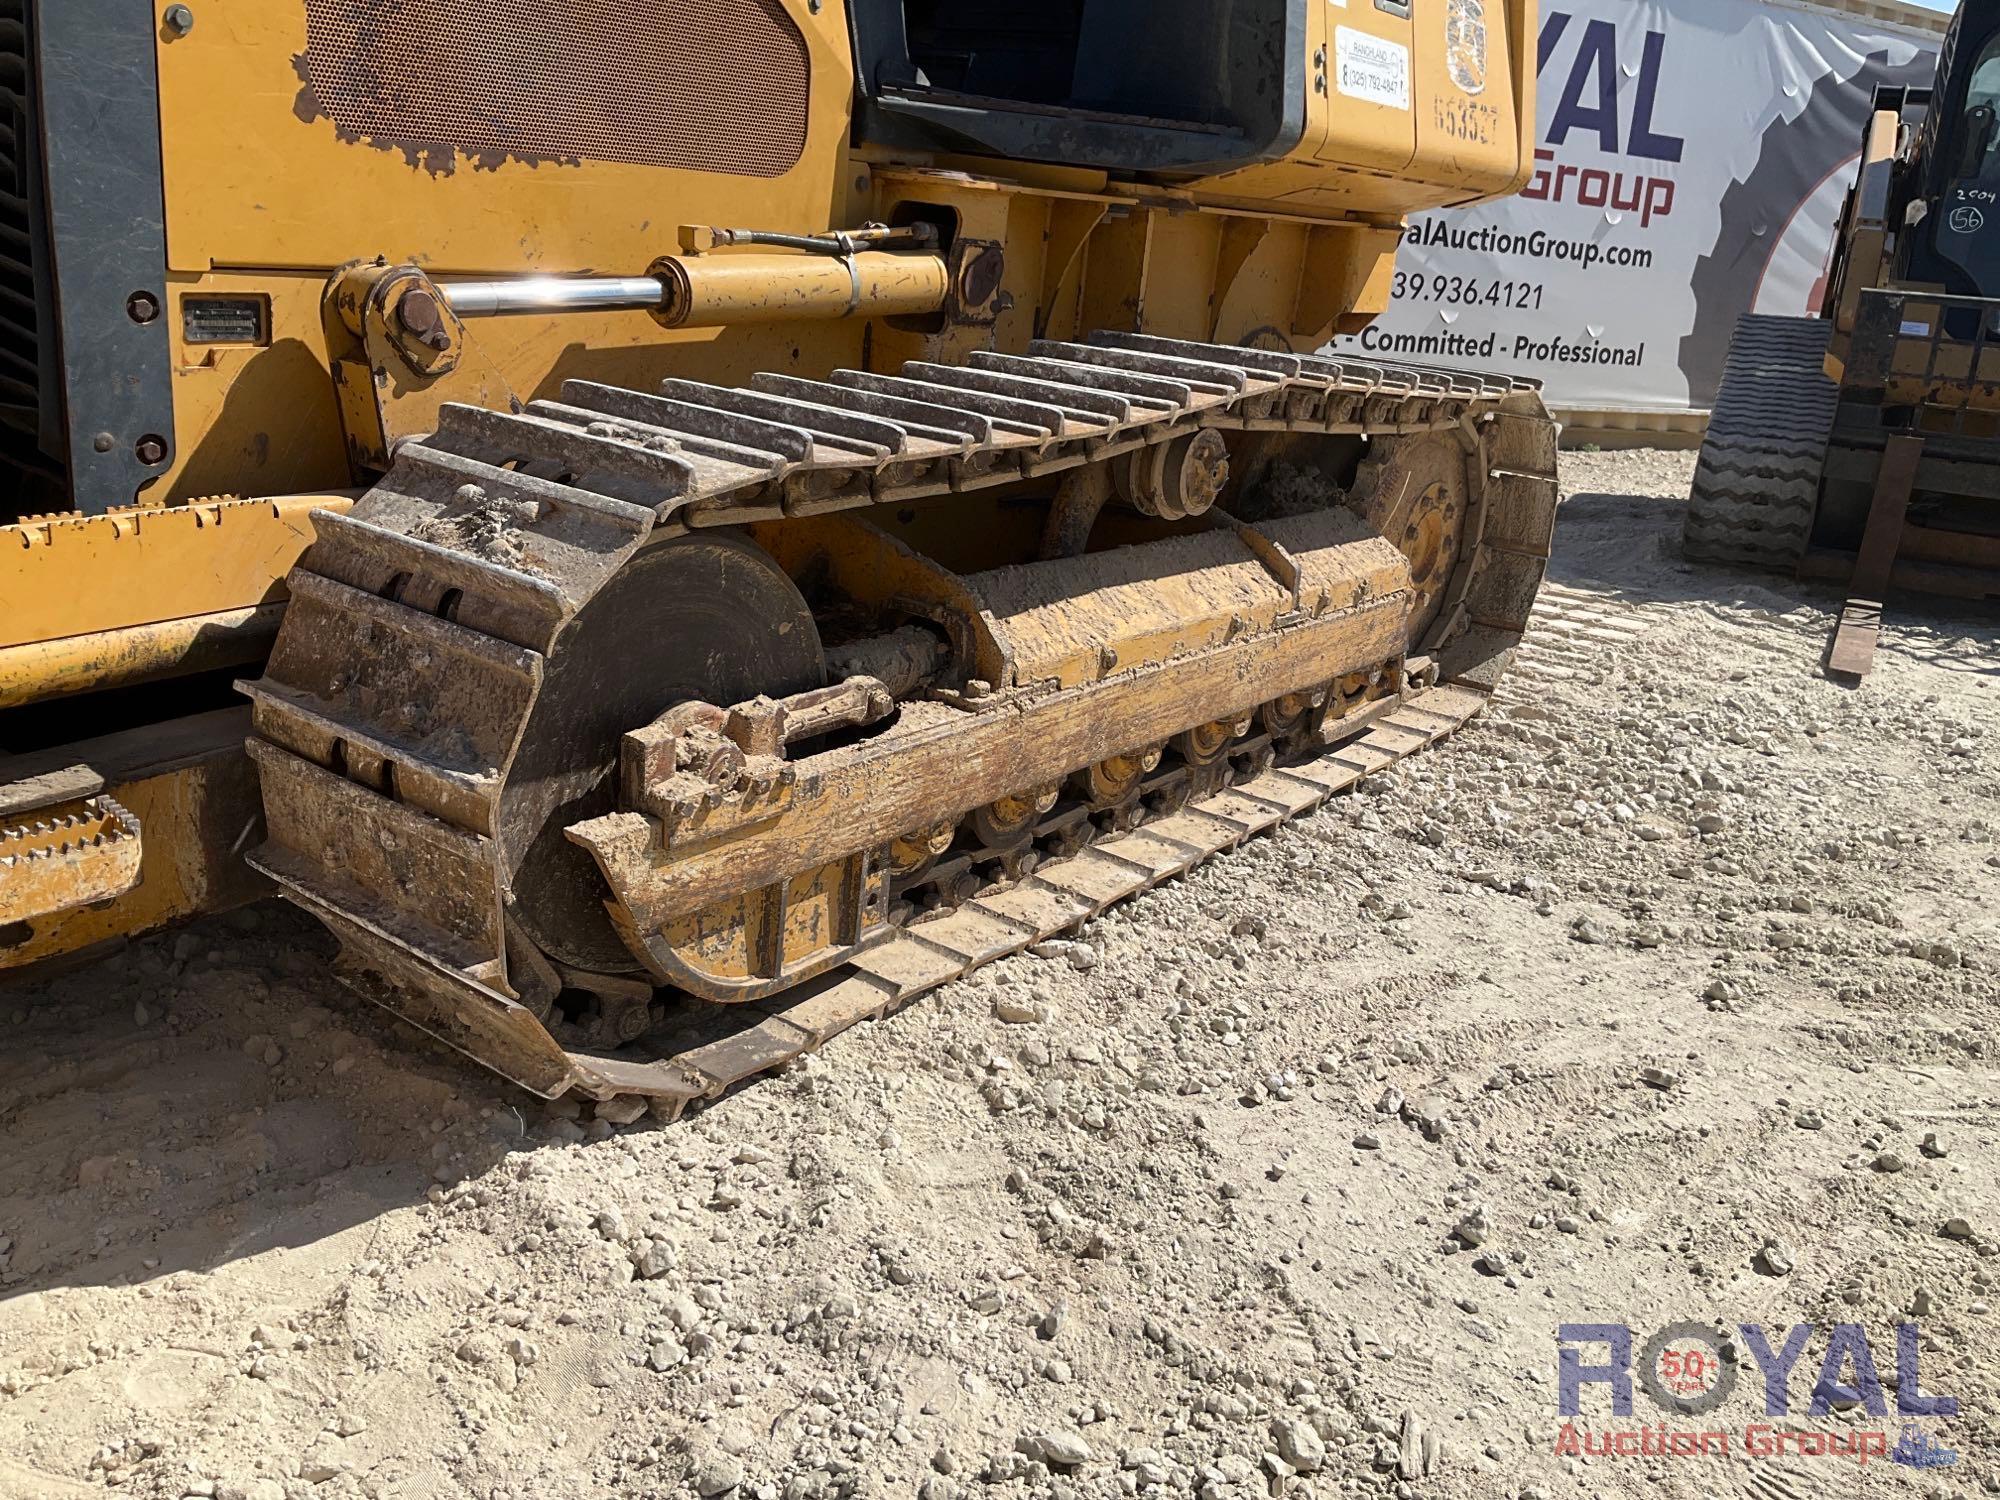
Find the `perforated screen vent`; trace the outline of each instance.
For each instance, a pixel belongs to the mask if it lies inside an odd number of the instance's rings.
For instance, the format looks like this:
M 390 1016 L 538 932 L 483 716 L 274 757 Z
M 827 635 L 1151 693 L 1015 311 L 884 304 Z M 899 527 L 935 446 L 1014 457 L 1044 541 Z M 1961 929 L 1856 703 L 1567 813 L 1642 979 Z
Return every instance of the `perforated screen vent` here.
M 503 160 L 593 160 L 763 177 L 779 176 L 799 161 L 805 143 L 810 71 L 804 38 L 779 0 L 307 0 L 309 45 L 302 61 L 312 103 L 342 131 L 433 164 L 447 149 L 481 164 Z

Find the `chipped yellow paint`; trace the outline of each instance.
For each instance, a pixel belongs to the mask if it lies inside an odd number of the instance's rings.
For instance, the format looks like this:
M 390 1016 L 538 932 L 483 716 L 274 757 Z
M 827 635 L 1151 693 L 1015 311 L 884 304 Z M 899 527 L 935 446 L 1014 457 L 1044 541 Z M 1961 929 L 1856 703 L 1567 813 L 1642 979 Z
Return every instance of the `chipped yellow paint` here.
M 782 0 L 805 39 L 811 76 L 804 151 L 792 169 L 772 178 L 594 161 L 480 164 L 446 150 L 414 163 L 401 152 L 344 138 L 323 115 L 300 119 L 298 61 L 308 46 L 307 8 L 297 0 L 239 0 L 209 10 L 187 36 L 161 32 L 157 47 L 169 261 L 173 270 L 194 273 L 233 266 L 327 270 L 361 256 L 418 257 L 432 273 L 499 275 L 555 271 L 636 274 L 673 244 L 676 224 L 686 221 L 795 229 L 859 222 L 848 210 L 854 189 L 847 142 L 853 74 L 844 5 Z

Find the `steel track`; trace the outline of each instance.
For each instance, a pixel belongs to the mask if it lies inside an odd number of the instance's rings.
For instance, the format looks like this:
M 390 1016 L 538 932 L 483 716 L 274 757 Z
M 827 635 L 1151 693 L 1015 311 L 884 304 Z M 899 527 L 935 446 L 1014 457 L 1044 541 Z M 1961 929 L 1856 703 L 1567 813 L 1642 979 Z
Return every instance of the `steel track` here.
M 448 405 L 435 436 L 399 448 L 392 471 L 345 516 L 315 515 L 319 539 L 290 579 L 292 602 L 264 679 L 249 685 L 270 837 L 251 860 L 343 940 L 343 976 L 383 1003 L 540 1093 L 648 1094 L 671 1114 L 993 958 L 1035 942 L 1296 814 L 1465 723 L 1490 694 L 1524 625 L 1547 557 L 1554 507 L 1554 433 L 1531 381 L 1100 333 L 1087 344 L 1035 344 L 1027 356 L 975 355 L 965 368 L 909 364 L 895 377 L 843 370 L 824 383 L 766 374 L 742 390 L 668 380 L 657 395 L 579 382 L 515 415 Z M 611 1053 L 558 1048 L 514 996 L 496 820 L 515 746 L 562 628 L 638 549 L 686 531 L 952 495 L 1092 463 L 1203 428 L 1382 436 L 1434 433 L 1463 446 L 1472 493 L 1457 565 L 1424 646 L 1439 681 L 1379 706 L 1385 717 L 1326 758 L 1276 770 L 1252 752 L 1247 779 L 1134 830 L 1044 865 L 1010 888 L 922 918 L 804 990 L 747 1006 L 686 1005 L 665 1048 Z
M 1684 524 L 1684 552 L 1690 559 L 1790 570 L 1805 552 L 1815 513 L 1821 469 L 1838 399 L 1838 387 L 1824 373 L 1823 363 L 1832 324 L 1818 317 L 1741 316 L 1700 452 Z

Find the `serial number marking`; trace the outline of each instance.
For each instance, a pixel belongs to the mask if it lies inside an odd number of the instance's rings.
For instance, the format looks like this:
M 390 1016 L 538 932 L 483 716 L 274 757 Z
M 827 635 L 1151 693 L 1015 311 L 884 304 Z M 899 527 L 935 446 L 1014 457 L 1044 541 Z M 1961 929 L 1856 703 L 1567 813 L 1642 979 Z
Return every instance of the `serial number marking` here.
M 1499 111 L 1494 106 L 1466 98 L 1450 99 L 1443 96 L 1433 98 L 1433 123 L 1437 130 L 1456 139 L 1483 145 L 1491 144 L 1495 140 L 1499 124 Z

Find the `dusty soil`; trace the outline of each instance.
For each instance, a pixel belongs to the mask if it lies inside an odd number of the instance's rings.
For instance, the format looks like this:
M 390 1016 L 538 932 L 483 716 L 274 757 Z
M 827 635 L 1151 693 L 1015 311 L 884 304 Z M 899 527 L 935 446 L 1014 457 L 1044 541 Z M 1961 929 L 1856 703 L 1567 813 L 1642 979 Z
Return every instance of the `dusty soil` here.
M 1994 1258 L 2000 1243 L 1999 651 L 1993 619 L 1899 608 L 1874 679 L 1850 692 L 1815 675 L 1833 599 L 1777 579 L 1685 566 L 1675 551 L 1686 454 L 1572 454 L 1551 592 L 1499 709 L 1440 749 L 1095 924 L 1078 949 L 1001 963 L 669 1129 L 539 1107 L 390 1023 L 327 978 L 328 944 L 310 924 L 274 904 L 138 944 L 117 958 L 0 1001 L 0 1494 L 254 1497 L 1179 1496 L 1961 1495 L 2000 1489 Z M 1678 1319 L 1730 1332 L 1740 1380 L 1713 1414 L 1671 1418 L 1642 1393 L 1625 1419 L 1590 1385 L 1575 1430 L 1722 1429 L 1728 1456 L 1560 1454 L 1558 1327 L 1628 1324 L 1636 1345 Z M 1779 1428 L 1899 1437 L 1902 1420 L 1844 1396 L 1818 1417 L 1807 1406 L 1834 1324 L 1858 1325 L 1886 1383 L 1913 1312 L 1922 1392 L 1960 1406 L 1916 1423 L 1959 1461 L 1928 1469 L 1799 1451 L 1744 1453 L 1766 1386 L 1737 1326 L 1812 1324 Z M 1863 1388 L 1851 1334 L 1837 1376 Z

